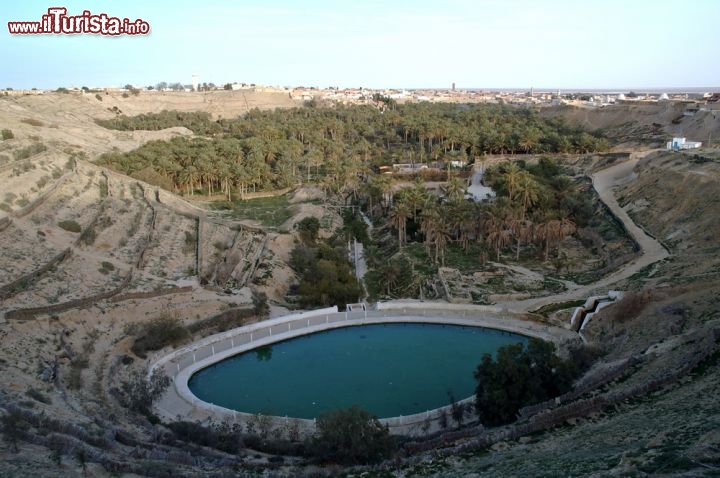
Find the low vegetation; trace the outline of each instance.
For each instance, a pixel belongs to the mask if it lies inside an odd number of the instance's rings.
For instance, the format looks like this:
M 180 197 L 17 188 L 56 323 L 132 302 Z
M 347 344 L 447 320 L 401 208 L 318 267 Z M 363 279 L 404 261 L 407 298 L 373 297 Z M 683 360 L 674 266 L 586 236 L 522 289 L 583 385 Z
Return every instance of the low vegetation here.
M 139 370 L 135 370 L 125 379 L 120 384 L 118 395 L 120 400 L 123 405 L 131 410 L 147 416 L 151 416 L 151 408 L 154 401 L 160 398 L 172 381 L 158 369 L 156 369 L 149 378 Z
M 560 122 L 543 119 L 531 110 L 494 105 L 406 104 L 383 113 L 369 106 L 325 108 L 299 108 L 270 111 L 252 110 L 242 118 L 212 121 L 207 113 L 166 112 L 128 117 L 123 116 L 100 122 L 102 126 L 125 130 L 166 128 L 172 126 L 184 126 L 207 138 L 178 137 L 168 141 L 152 141 L 129 153 L 112 152 L 99 157 L 98 163 L 173 191 L 193 194 L 197 191 L 209 194 L 222 193 L 229 199 L 249 191 L 283 188 L 302 182 L 318 182 L 331 192 L 345 196 L 352 195 L 359 185 L 361 175 L 369 173 L 372 168 L 398 162 L 447 164 L 453 161 L 471 161 L 484 154 L 522 153 L 527 154 L 601 151 L 607 148 L 606 140 Z
M 18 149 L 13 152 L 13 158 L 17 161 L 29 158 L 34 155 L 38 154 L 47 150 L 47 145 L 38 142 L 24 148 Z
M 359 407 L 355 406 L 349 408 L 326 412 L 319 416 L 316 423 L 318 434 L 313 443 L 314 454 L 321 460 L 348 465 L 353 465 L 375 463 L 390 456 L 395 450 L 397 446 L 395 441 L 389 434 L 388 428 L 380 423 L 378 419 Z
M 555 347 L 552 343 L 533 338 L 525 345 L 521 343 L 508 345 L 498 349 L 495 360 L 490 354 L 484 354 L 475 372 L 475 378 L 478 383 L 476 390 L 476 409 L 480 422 L 486 426 L 497 426 L 513 422 L 522 407 L 538 403 L 558 396 L 570 390 L 575 379 L 590 366 L 598 353 L 592 349 L 578 348 L 573 350 L 568 359 L 562 359 L 555 354 Z
M 159 350 L 169 345 L 174 345 L 180 343 L 189 337 L 189 333 L 178 317 L 171 314 L 163 314 L 162 316 L 144 324 L 131 326 L 128 333 L 136 337 L 131 348 L 132 352 L 139 357 L 146 358 L 146 352 Z
M 545 268 L 554 267 L 557 273 L 571 266 L 562 248 L 564 240 L 581 229 L 591 228 L 596 212 L 595 198 L 587 191 L 588 185 L 563 174 L 557 159 L 542 157 L 533 164 L 518 160 L 487 168 L 485 180 L 497 194 L 496 200 L 489 202 L 468 201 L 465 196 L 467 181 L 456 176 L 444 184 L 444 192 L 440 197 L 428 191 L 424 182 L 420 180 L 398 184 L 387 176 L 378 176 L 360 188 L 357 194 L 357 204 L 364 209 L 379 231 L 365 247 L 365 257 L 369 270 L 367 280 L 370 297 L 417 297 L 427 282 L 433 280 L 440 266 L 452 267 L 464 273 L 488 269 L 487 262 L 541 263 Z M 545 286 L 553 290 L 559 283 L 546 282 Z M 431 289 L 422 294 L 435 294 Z M 430 299 L 436 295 L 423 295 Z
M 361 292 L 361 288 L 357 280 L 347 257 L 346 241 L 336 236 L 323 241 L 316 241 L 317 229 L 316 219 L 312 218 L 307 220 L 301 225 L 302 235 L 307 242 L 297 244 L 291 253 L 290 264 L 298 275 L 300 281 L 295 290 L 298 297 L 298 303 L 302 308 L 315 307 L 324 307 L 335 305 L 342 307 L 349 303 L 357 302 Z
M 72 220 L 63 220 L 58 223 L 58 227 L 59 227 L 69 232 L 78 233 L 82 232 L 82 227 L 76 221 Z
M 235 200 L 231 202 L 224 202 L 216 203 L 215 207 L 229 210 L 232 217 L 257 221 L 266 227 L 276 228 L 280 226 L 293 216 L 289 205 L 287 195 L 279 195 L 279 196 L 241 200 Z

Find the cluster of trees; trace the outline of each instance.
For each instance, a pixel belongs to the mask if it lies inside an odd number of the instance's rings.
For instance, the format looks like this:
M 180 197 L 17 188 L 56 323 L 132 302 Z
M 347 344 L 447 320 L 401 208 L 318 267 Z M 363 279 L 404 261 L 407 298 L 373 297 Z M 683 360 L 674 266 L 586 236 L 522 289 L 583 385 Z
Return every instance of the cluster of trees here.
M 301 439 L 297 423 L 294 419 L 288 422 L 286 427 L 273 429 L 269 417 L 258 415 L 248 421 L 244 430 L 241 424 L 218 423 L 208 427 L 194 422 L 181 421 L 171 422 L 166 425 L 173 433 L 176 439 L 206 447 L 211 447 L 234 455 L 245 447 L 271 454 L 306 457 L 310 462 L 349 465 L 363 465 L 376 463 L 391 456 L 398 450 L 398 441 L 390 435 L 387 426 L 383 426 L 375 416 L 357 406 L 325 412 L 318 417 L 316 423 L 318 433 Z M 270 462 L 283 462 L 273 457 Z M 286 434 L 285 438 L 280 436 Z
M 222 133 L 222 129 L 220 125 L 212 120 L 209 113 L 199 111 L 191 112 L 169 111 L 165 110 L 159 113 L 153 113 L 141 114 L 131 117 L 121 115 L 110 119 L 95 119 L 97 124 L 106 128 L 125 131 L 146 130 L 155 131 L 172 127 L 183 126 L 200 135 L 214 135 Z
M 358 406 L 353 406 L 349 408 L 325 412 L 319 416 L 316 423 L 318 434 L 313 443 L 314 454 L 321 460 L 349 465 L 375 463 L 389 457 L 397 448 L 397 443 L 390 435 L 387 426 L 381 424 L 377 418 Z
M 571 389 L 574 380 L 587 370 L 598 355 L 598 351 L 585 347 L 573 349 L 568 359 L 562 359 L 555 354 L 555 344 L 532 338 L 525 346 L 521 343 L 508 345 L 498 349 L 495 360 L 490 354 L 484 354 L 475 372 L 475 377 L 478 383 L 476 389 L 476 409 L 480 422 L 487 426 L 497 426 L 513 422 L 522 407 L 542 402 L 565 393 Z
M 241 118 L 213 120 L 205 113 L 166 112 L 129 117 L 122 116 L 99 122 L 102 126 L 123 130 L 146 129 L 153 130 L 182 125 L 212 140 L 178 139 L 146 145 L 128 154 L 112 153 L 101 158 L 102 163 L 134 176 L 142 173 L 144 179 L 158 180 L 164 188 L 192 193 L 200 184 L 210 191 L 227 190 L 228 195 L 252 184 L 256 187 L 266 188 L 317 180 L 333 192 L 352 197 L 361 183 L 359 178 L 370 173 L 372 167 L 397 162 L 420 163 L 433 161 L 472 160 L 485 154 L 526 153 L 579 153 L 602 150 L 608 146 L 605 140 L 557 120 L 545 120 L 531 110 L 497 105 L 408 104 L 395 106 L 382 112 L 371 106 L 337 106 L 333 108 L 298 108 L 269 111 L 252 110 Z
M 162 91 L 168 88 L 172 89 L 174 91 L 182 91 L 184 90 L 184 86 L 180 82 L 170 83 L 162 81 L 155 85 L 155 89 Z M 152 89 L 152 86 L 147 88 Z
M 494 202 L 474 202 L 465 199 L 466 181 L 458 177 L 450 179 L 445 185 L 442 199 L 427 191 L 420 180 L 402 187 L 387 176 L 378 176 L 363 186 L 358 197 L 370 216 L 394 232 L 396 248 L 385 248 L 386 256 L 382 256 L 383 247 L 366 247 L 365 254 L 368 265 L 377 274 L 390 296 L 392 291 L 404 292 L 411 286 L 408 269 L 412 267 L 401 254 L 408 243 L 424 243 L 427 254 L 436 265 L 444 265 L 448 247 L 454 243 L 467 253 L 472 249 L 478 252 L 481 263 L 491 258 L 500 261 L 502 251 L 511 252 L 516 261 L 523 255 L 534 254 L 546 261 L 560 256 L 560 243 L 580 227 L 584 227 L 592 217 L 594 208 L 590 197 L 568 177 L 562 174 L 556 162 L 550 158 L 542 158 L 533 166 L 518 161 L 487 169 L 486 179 L 498 196 Z
M 302 240 L 291 252 L 290 264 L 299 276 L 299 283 L 296 290 L 299 304 L 303 307 L 324 306 L 338 305 L 342 307 L 349 303 L 357 302 L 362 292 L 347 256 L 347 248 L 345 240 L 341 237 L 335 236 L 323 241 L 317 239 L 320 226 L 318 219 L 314 217 L 308 217 L 298 223 L 299 236 Z

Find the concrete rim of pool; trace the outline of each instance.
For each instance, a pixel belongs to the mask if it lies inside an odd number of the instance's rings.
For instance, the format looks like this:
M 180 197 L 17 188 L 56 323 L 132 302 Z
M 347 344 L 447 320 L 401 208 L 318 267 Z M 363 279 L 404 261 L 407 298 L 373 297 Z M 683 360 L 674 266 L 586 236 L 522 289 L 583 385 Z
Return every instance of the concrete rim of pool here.
M 302 336 L 333 329 L 351 326 L 390 323 L 420 323 L 443 324 L 478 327 L 510 332 L 530 337 L 535 337 L 559 343 L 568 340 L 579 340 L 578 335 L 568 330 L 527 320 L 527 316 L 495 307 L 428 302 L 391 301 L 377 304 L 374 310 L 339 312 L 336 307 L 291 314 L 241 327 L 205 338 L 162 356 L 155 356 L 151 361 L 148 377 L 157 369 L 164 371 L 172 380 L 172 384 L 155 406 L 156 414 L 168 420 L 209 420 L 242 424 L 254 418 L 255 414 L 240 412 L 199 400 L 189 389 L 188 382 L 195 372 L 228 358 L 261 347 Z M 425 432 L 429 422 L 431 430 L 439 429 L 438 422 L 441 416 L 451 410 L 450 405 L 418 414 L 379 419 L 395 434 L 417 435 Z M 274 416 L 270 418 L 276 426 L 286 425 L 289 419 L 295 421 L 304 435 L 315 431 L 315 420 Z M 463 403 L 474 400 L 472 396 L 458 402 Z

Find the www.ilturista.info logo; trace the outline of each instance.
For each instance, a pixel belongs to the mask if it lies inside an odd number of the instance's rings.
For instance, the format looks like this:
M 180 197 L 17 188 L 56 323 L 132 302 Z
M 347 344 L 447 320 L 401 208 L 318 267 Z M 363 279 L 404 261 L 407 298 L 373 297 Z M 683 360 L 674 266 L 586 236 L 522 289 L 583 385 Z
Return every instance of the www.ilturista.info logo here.
M 52 7 L 47 9 L 47 14 L 42 15 L 41 21 L 20 21 L 8 22 L 9 34 L 94 34 L 115 36 L 120 35 L 147 35 L 150 31 L 150 24 L 140 19 L 131 21 L 127 18 L 121 18 L 109 16 L 105 13 L 93 14 L 87 9 L 81 15 L 69 16 L 65 7 Z

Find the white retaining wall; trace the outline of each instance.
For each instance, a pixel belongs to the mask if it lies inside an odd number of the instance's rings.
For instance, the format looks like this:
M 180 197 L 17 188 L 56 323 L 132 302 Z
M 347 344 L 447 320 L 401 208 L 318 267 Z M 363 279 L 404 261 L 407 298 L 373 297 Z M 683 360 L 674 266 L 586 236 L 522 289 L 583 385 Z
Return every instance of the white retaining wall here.
M 255 415 L 235 411 L 199 400 L 189 391 L 188 382 L 194 372 L 232 356 L 260 347 L 296 337 L 326 330 L 356 325 L 411 322 L 416 323 L 439 323 L 490 328 L 560 342 L 568 339 L 577 340 L 579 336 L 567 330 L 523 320 L 517 316 L 493 307 L 435 302 L 413 302 L 397 301 L 377 304 L 377 310 L 361 310 L 349 312 L 338 312 L 336 307 L 292 314 L 242 327 L 211 336 L 152 360 L 148 375 L 158 368 L 172 378 L 172 384 L 156 406 L 156 412 L 167 419 L 229 421 L 236 423 L 245 423 Z M 423 426 L 438 429 L 437 422 L 442 413 L 450 414 L 451 406 L 408 416 L 387 418 L 380 420 L 389 426 L 391 432 L 401 434 L 420 434 Z M 299 425 L 302 433 L 314 433 L 314 420 L 292 419 Z M 283 426 L 289 419 L 285 417 L 271 417 L 276 426 Z M 472 396 L 458 403 L 473 401 Z

